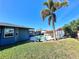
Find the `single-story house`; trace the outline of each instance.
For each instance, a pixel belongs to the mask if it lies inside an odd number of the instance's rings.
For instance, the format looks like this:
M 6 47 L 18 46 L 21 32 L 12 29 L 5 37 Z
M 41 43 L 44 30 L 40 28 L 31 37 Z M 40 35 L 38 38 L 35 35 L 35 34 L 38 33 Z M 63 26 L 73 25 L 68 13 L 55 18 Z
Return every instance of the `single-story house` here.
M 64 36 L 65 34 L 63 29 L 62 28 L 58 28 L 56 31 L 56 38 L 59 39 L 64 38 Z
M 37 35 L 35 34 L 35 30 L 33 29 L 29 29 L 30 33 L 30 37 Z
M 62 28 L 58 28 L 60 29 L 55 30 L 55 34 L 57 39 L 63 38 L 64 36 L 64 32 Z M 54 35 L 54 31 L 52 30 L 48 30 L 41 32 L 44 33 L 45 36 L 50 36 L 54 38 L 55 36 Z
M 0 45 L 5 45 L 13 43 L 20 41 L 27 40 L 29 40 L 30 36 L 29 29 L 34 29 L 32 28 L 21 26 L 16 25 L 7 23 L 2 23 L 1 21 L 0 26 Z
M 36 30 L 35 33 L 35 35 L 41 35 L 41 33 L 42 35 L 41 30 Z

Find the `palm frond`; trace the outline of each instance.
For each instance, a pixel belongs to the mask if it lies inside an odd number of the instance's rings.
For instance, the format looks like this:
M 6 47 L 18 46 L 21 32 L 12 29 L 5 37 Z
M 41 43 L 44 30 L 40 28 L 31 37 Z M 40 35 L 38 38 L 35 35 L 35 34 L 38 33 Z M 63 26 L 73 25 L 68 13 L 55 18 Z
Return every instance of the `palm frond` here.
M 48 7 L 48 2 L 45 2 L 42 4 Z
M 50 13 L 49 9 L 45 9 L 41 11 L 41 15 L 43 20 L 44 21 L 46 17 L 50 15 Z
M 52 15 L 52 21 L 55 22 L 56 22 L 56 14 L 54 12 Z
M 49 26 L 50 26 L 52 18 L 52 16 L 49 16 L 48 21 Z
M 61 6 L 68 6 L 68 3 L 67 2 L 63 2 L 62 1 Z
M 54 6 L 52 6 L 51 11 L 54 12 L 57 10 Z
M 66 6 L 69 4 L 65 1 L 66 2 L 54 2 L 54 6 L 56 9 L 60 9 L 61 7 Z
M 50 10 L 53 5 L 54 7 L 54 3 L 53 0 L 48 0 L 48 7 Z
M 58 9 L 61 7 L 61 2 L 54 2 L 54 6 L 57 10 Z

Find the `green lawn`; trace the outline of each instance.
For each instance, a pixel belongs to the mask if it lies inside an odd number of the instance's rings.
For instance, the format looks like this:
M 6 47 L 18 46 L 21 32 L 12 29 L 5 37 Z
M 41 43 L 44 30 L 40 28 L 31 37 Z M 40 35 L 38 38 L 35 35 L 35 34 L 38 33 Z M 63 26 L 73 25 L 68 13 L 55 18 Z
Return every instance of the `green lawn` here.
M 65 39 L 67 40 L 63 40 L 51 42 L 45 42 L 41 43 L 43 42 L 37 43 L 39 42 L 35 43 L 27 43 L 10 48 L 6 49 L 5 49 L 1 51 L 0 52 L 0 59 L 79 59 L 79 41 L 72 39 Z

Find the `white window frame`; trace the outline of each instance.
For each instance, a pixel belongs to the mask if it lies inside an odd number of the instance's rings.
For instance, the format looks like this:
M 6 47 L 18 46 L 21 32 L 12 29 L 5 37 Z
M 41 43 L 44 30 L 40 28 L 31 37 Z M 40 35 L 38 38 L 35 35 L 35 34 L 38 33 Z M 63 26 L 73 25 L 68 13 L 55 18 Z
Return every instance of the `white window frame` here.
M 4 30 L 4 35 L 3 33 L 4 37 L 5 38 L 9 38 L 14 37 L 14 28 L 5 27 Z M 12 29 L 13 31 L 13 36 L 5 36 L 6 33 L 5 32 L 6 29 Z

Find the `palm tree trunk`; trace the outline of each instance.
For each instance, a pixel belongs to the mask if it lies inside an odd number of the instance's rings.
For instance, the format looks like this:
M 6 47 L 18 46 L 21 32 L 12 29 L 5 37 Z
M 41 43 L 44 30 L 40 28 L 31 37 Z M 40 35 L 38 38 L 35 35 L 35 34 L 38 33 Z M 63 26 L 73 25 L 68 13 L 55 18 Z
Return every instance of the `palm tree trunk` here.
M 55 27 L 55 23 L 53 21 L 53 35 L 55 41 L 56 39 L 56 34 Z

